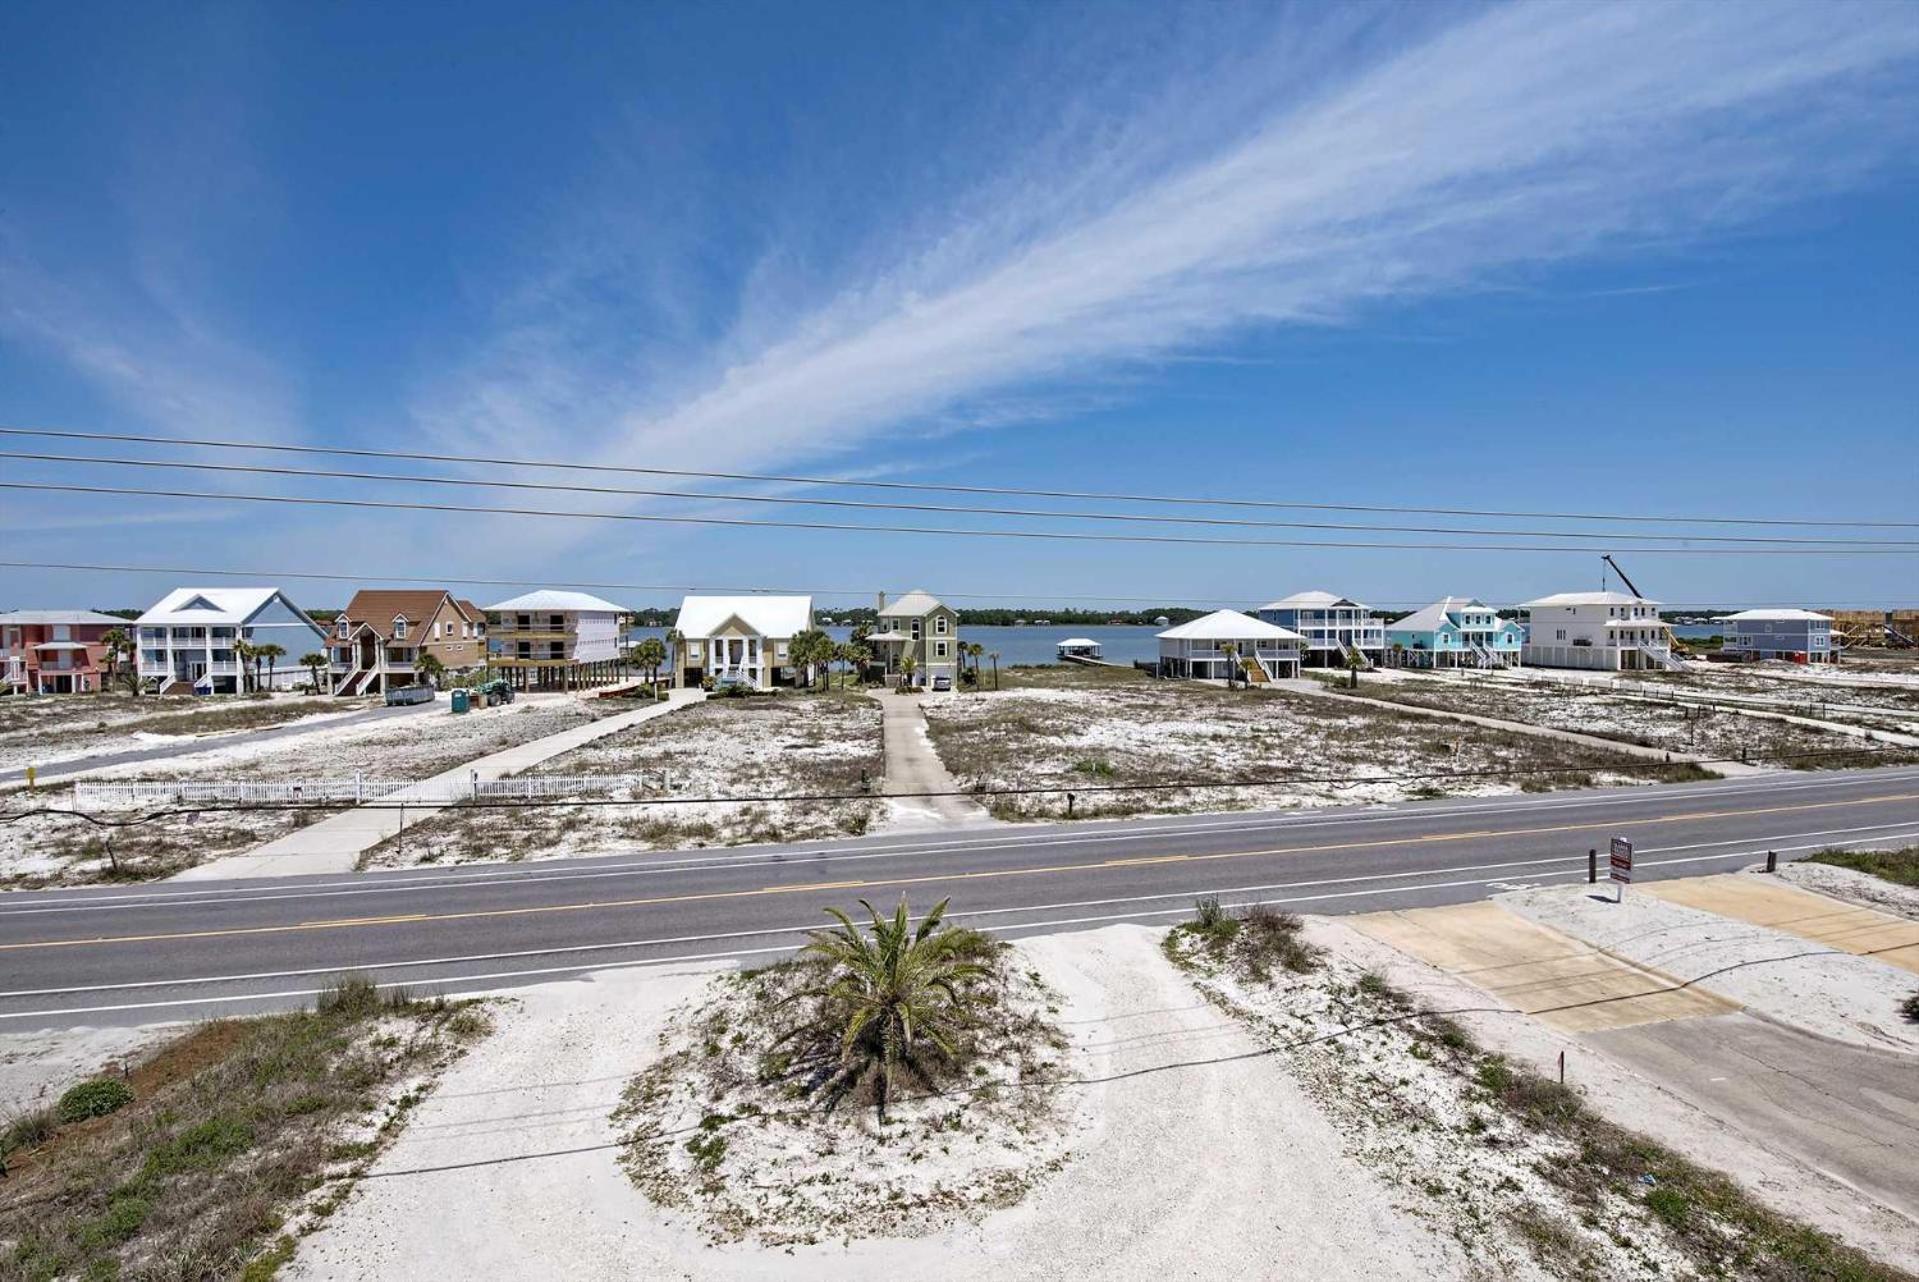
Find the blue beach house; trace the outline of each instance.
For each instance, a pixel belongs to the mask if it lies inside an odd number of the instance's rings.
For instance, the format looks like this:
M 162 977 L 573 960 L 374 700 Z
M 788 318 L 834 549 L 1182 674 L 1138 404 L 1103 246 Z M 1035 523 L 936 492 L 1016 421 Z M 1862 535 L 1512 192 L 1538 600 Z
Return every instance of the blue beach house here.
M 1385 635 L 1392 662 L 1400 666 L 1429 668 L 1442 667 L 1503 667 L 1520 665 L 1524 632 L 1519 622 L 1501 618 L 1480 600 L 1448 596 L 1386 626 Z
M 1838 650 L 1832 645 L 1832 617 L 1802 609 L 1752 609 L 1729 615 L 1719 620 L 1725 627 L 1723 650 L 1729 657 L 1785 660 L 1800 663 L 1829 663 L 1838 661 Z

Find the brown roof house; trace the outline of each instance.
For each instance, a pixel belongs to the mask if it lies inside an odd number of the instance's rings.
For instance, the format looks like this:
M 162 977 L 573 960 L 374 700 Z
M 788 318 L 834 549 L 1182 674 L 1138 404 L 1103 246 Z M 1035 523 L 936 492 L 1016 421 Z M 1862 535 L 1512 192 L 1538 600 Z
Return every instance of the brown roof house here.
M 331 626 L 328 637 L 333 691 L 338 695 L 382 693 L 424 679 L 418 668 L 422 655 L 432 655 L 447 671 L 460 671 L 484 665 L 487 659 L 486 616 L 472 602 L 457 598 L 445 590 L 368 590 L 359 590 Z

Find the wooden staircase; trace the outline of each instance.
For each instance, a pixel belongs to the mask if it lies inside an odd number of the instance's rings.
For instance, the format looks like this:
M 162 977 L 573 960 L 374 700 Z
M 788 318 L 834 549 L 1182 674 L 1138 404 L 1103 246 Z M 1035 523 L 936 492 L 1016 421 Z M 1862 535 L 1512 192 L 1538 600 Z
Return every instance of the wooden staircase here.
M 1267 684 L 1270 680 L 1265 670 L 1254 657 L 1247 656 L 1240 656 L 1239 661 L 1248 684 Z

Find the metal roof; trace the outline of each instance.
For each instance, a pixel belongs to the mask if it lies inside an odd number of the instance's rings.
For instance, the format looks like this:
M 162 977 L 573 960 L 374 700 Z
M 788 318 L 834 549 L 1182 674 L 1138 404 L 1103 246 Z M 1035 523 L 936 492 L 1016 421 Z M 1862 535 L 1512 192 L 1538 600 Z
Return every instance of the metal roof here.
M 1347 607 L 1361 609 L 1369 608 L 1361 603 L 1321 590 L 1309 590 L 1288 596 L 1259 607 L 1262 610 Z
M 1799 608 L 1763 608 L 1747 610 L 1724 616 L 1720 621 L 1783 621 L 1832 622 L 1831 616 Z
M 285 598 L 276 587 L 222 588 L 187 588 L 175 589 L 136 620 L 141 625 L 235 625 L 245 623 L 277 597 Z M 304 614 L 287 601 L 288 606 L 303 618 Z
M 900 616 L 923 616 L 943 607 L 943 602 L 924 590 L 916 588 L 904 594 L 896 601 L 890 603 L 877 611 L 881 617 Z
M 1298 632 L 1259 620 L 1238 611 L 1227 609 L 1214 612 L 1157 634 L 1158 639 L 1215 640 L 1305 640 Z
M 1616 591 L 1600 592 L 1578 592 L 1560 593 L 1521 603 L 1521 608 L 1566 607 L 1590 605 L 1621 606 L 1632 605 L 1645 605 L 1656 606 L 1662 603 L 1654 600 Z
M 115 616 L 91 611 L 77 610 L 16 610 L 0 613 L 0 625 L 42 626 L 51 625 L 106 625 L 120 627 L 131 626 L 132 621 Z
M 486 607 L 487 611 L 504 613 L 525 612 L 600 613 L 622 614 L 631 613 L 628 609 L 587 593 L 561 590 L 538 590 Z
M 812 626 L 812 597 L 808 595 L 688 595 L 683 600 L 675 625 L 684 636 L 691 638 L 711 636 L 730 618 L 737 617 L 760 636 L 789 639 Z

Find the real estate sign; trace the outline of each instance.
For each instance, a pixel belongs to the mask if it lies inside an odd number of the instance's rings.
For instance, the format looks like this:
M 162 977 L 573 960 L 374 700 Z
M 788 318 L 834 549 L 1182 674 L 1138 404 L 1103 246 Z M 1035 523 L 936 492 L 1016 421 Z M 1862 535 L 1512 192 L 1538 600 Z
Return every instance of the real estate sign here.
M 1633 847 L 1629 839 L 1614 836 L 1611 841 L 1610 852 L 1610 879 L 1617 882 L 1628 883 L 1632 880 Z

